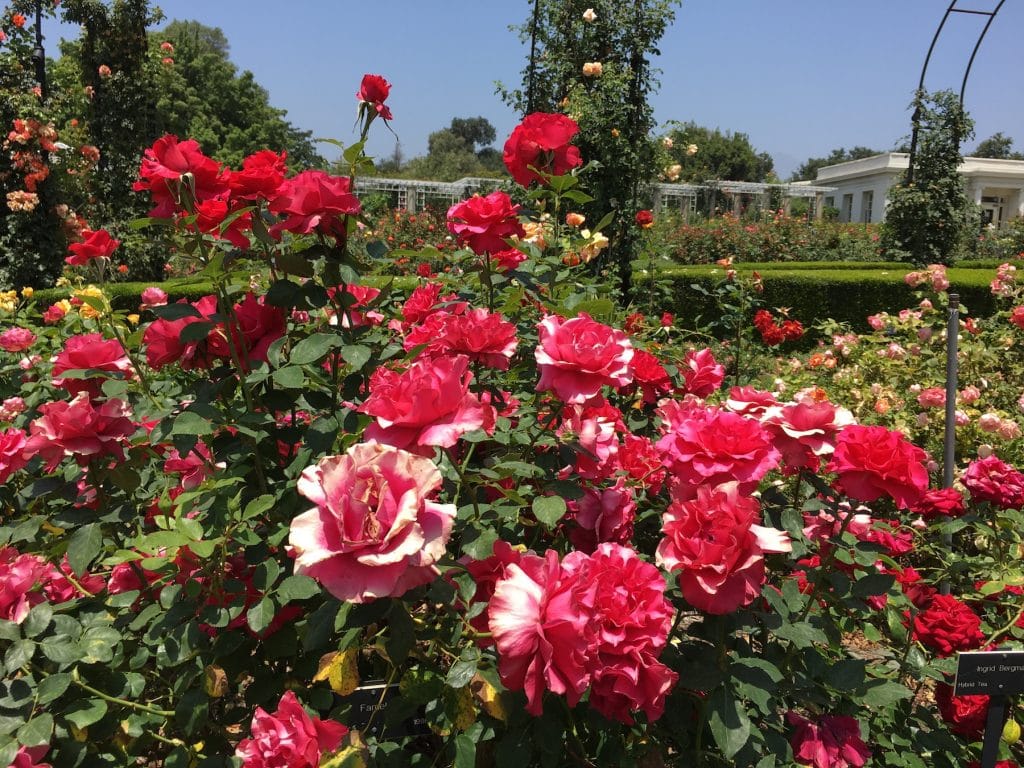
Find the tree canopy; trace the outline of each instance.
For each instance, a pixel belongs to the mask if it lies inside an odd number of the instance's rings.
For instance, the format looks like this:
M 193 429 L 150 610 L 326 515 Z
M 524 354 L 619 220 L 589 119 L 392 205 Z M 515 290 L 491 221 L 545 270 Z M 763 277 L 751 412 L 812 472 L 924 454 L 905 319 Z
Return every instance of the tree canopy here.
M 681 167 L 679 180 L 698 183 L 708 180 L 720 180 L 764 182 L 774 175 L 774 165 L 772 157 L 766 152 L 759 152 L 753 147 L 747 134 L 708 128 L 693 122 L 676 123 L 668 134 L 672 146 L 667 150 L 673 161 Z M 696 152 L 691 151 L 691 145 L 696 147 Z
M 503 167 L 501 152 L 490 145 L 496 139 L 496 130 L 486 118 L 479 116 L 467 118 L 454 117 L 449 126 L 433 132 L 428 136 L 428 155 L 413 158 L 402 164 L 400 147 L 392 158 L 378 164 L 378 172 L 387 175 L 443 181 L 451 181 L 468 176 L 484 176 L 501 175 Z
M 863 146 L 856 146 L 849 150 L 842 147 L 833 149 L 827 157 L 810 157 L 791 174 L 791 181 L 798 181 L 803 180 L 812 181 L 817 178 L 817 173 L 820 168 L 845 162 L 862 159 L 876 155 L 881 154 L 881 151 Z
M 1024 160 L 1024 154 L 1013 150 L 1013 137 L 1005 136 L 1002 132 L 998 132 L 993 135 L 981 141 L 969 156 L 983 158 L 1003 159 Z

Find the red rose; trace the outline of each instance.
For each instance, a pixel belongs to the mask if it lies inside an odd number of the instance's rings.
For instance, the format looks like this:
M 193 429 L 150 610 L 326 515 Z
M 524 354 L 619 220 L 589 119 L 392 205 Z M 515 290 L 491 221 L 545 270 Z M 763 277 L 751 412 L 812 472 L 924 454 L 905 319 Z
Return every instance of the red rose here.
M 203 154 L 198 143 L 191 139 L 180 142 L 175 135 L 165 135 L 156 141 L 144 154 L 140 169 L 140 179 L 132 186 L 135 191 L 149 191 L 156 206 L 148 215 L 152 217 L 169 218 L 178 208 L 176 193 L 177 183 L 184 174 L 191 174 L 190 188 L 194 190 L 194 198 L 197 202 L 221 195 L 229 190 L 221 164 Z
M 907 441 L 901 433 L 878 426 L 849 425 L 839 434 L 832 460 L 827 470 L 838 474 L 837 487 L 849 496 L 860 501 L 870 502 L 885 496 L 891 497 L 899 508 L 907 508 L 918 501 L 928 486 L 928 472 L 924 463 L 928 457 L 925 451 Z
M 966 510 L 963 497 L 960 491 L 954 488 L 928 490 L 917 503 L 910 508 L 912 512 L 921 515 L 926 521 L 946 516 L 955 518 L 964 514 Z
M 1011 323 L 1019 328 L 1024 329 L 1024 306 L 1018 306 L 1013 308 L 1009 320 Z
M 234 314 L 237 321 L 234 340 L 237 353 L 244 364 L 267 361 L 267 351 L 270 345 L 285 333 L 286 324 L 283 311 L 277 307 L 266 303 L 249 292 L 241 303 L 234 305 Z M 231 359 L 231 351 L 222 328 L 220 332 L 209 335 L 208 348 L 210 354 L 225 359 Z
M 653 226 L 654 220 L 653 214 L 648 210 L 639 210 L 635 216 L 635 221 L 638 226 L 644 229 L 647 229 Z
M 791 711 L 786 714 L 786 721 L 795 729 L 790 739 L 795 761 L 800 764 L 820 768 L 861 768 L 870 757 L 871 752 L 862 739 L 860 725 L 854 717 L 839 715 L 821 715 L 815 723 Z
M 656 403 L 663 396 L 672 390 L 672 381 L 668 373 L 655 356 L 645 350 L 635 349 L 632 364 L 634 376 L 634 384 L 641 390 L 643 402 L 650 404 Z
M 971 462 L 963 477 L 963 483 L 971 495 L 972 502 L 988 501 L 1002 509 L 1017 509 L 1024 506 L 1024 474 L 1003 462 L 993 455 Z
M 82 232 L 83 241 L 69 245 L 70 256 L 64 258 L 67 264 L 75 266 L 84 266 L 94 259 L 99 258 L 109 258 L 121 242 L 112 238 L 106 230 L 101 229 L 96 231 L 86 230 Z
M 989 702 L 989 695 L 970 695 L 958 696 L 954 695 L 952 686 L 945 683 L 938 683 L 935 690 L 935 700 L 942 718 L 950 727 L 951 731 L 972 740 L 979 739 L 984 730 L 986 722 Z
M 393 120 L 391 110 L 383 103 L 389 96 L 391 85 L 385 78 L 379 75 L 367 74 L 362 77 L 360 89 L 356 95 L 357 100 L 372 107 L 384 120 Z
M 193 225 L 198 231 L 212 235 L 216 238 L 226 240 L 242 250 L 249 250 L 250 242 L 244 232 L 252 226 L 252 217 L 250 212 L 235 217 L 226 228 L 222 228 L 222 224 L 232 211 L 226 196 L 199 201 L 195 206 L 196 221 Z
M 583 163 L 578 148 L 568 144 L 579 130 L 577 123 L 562 114 L 534 113 L 529 115 L 515 128 L 504 146 L 503 161 L 515 181 L 526 188 L 532 181 L 544 182 L 537 172 L 553 175 L 561 175 Z
M 52 373 L 54 386 L 65 389 L 73 395 L 83 391 L 88 393 L 91 398 L 99 398 L 104 378 L 60 378 L 62 373 L 72 370 L 85 370 L 89 369 L 130 376 L 133 370 L 131 363 L 119 341 L 104 339 L 101 333 L 92 333 L 69 337 L 60 353 L 55 357 Z
M 509 250 L 508 239 L 514 237 L 523 237 L 526 233 L 518 219 L 519 205 L 513 205 L 508 195 L 501 191 L 496 191 L 483 197 L 476 195 L 449 208 L 447 215 L 448 230 L 458 237 L 460 245 L 468 245 L 478 256 L 487 253 L 494 254 Z
M 269 205 L 270 210 L 285 217 L 270 228 L 271 235 L 278 238 L 282 231 L 304 234 L 317 232 L 343 240 L 347 235 L 344 216 L 360 215 L 361 207 L 358 198 L 352 193 L 350 179 L 346 177 L 332 176 L 321 170 L 307 170 L 283 182 Z
M 985 638 L 980 630 L 981 620 L 967 604 L 950 595 L 937 594 L 932 599 L 927 608 L 914 616 L 912 629 L 914 639 L 944 657 L 959 651 L 968 651 L 980 647 Z
M 277 154 L 270 150 L 262 150 L 244 158 L 241 171 L 230 171 L 227 178 L 232 198 L 241 200 L 268 199 L 272 198 L 284 180 L 287 169 L 286 162 L 287 152 Z
M 209 333 L 202 339 L 181 342 L 180 336 L 183 329 L 188 325 L 198 322 L 212 323 L 209 318 L 217 313 L 217 297 L 210 295 L 202 298 L 191 305 L 197 310 L 197 316 L 189 316 L 175 320 L 158 319 L 149 325 L 144 332 L 142 341 L 146 348 L 146 355 L 149 366 L 157 370 L 171 363 L 179 362 L 184 370 L 210 367 L 217 357 L 210 352 L 208 343 Z M 187 303 L 182 299 L 179 304 Z
M 789 552 L 792 546 L 784 532 L 760 526 L 760 506 L 757 500 L 742 493 L 737 483 L 731 482 L 714 487 L 700 486 L 693 501 L 674 501 L 663 516 L 663 537 L 656 551 L 657 564 L 669 571 L 679 571 L 679 584 L 685 599 L 698 610 L 713 614 L 727 614 L 753 602 L 760 595 L 765 579 L 764 552 Z

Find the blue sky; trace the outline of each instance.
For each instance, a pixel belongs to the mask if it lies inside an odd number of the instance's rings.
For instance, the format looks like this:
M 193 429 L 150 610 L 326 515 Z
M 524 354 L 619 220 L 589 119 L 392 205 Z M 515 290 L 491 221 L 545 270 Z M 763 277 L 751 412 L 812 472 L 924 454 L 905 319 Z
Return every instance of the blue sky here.
M 660 47 L 661 90 L 652 98 L 658 121 L 689 121 L 748 134 L 755 147 L 772 155 L 783 178 L 807 157 L 825 155 L 834 147 L 861 145 L 887 150 L 909 132 L 909 104 L 931 37 L 949 2 L 941 0 L 684 0 Z M 265 0 L 165 0 L 159 4 L 169 19 L 188 18 L 222 28 L 231 44 L 231 58 L 240 69 L 250 69 L 293 123 L 318 135 L 349 141 L 354 138 L 355 92 L 364 72 L 383 74 L 392 84 L 393 127 L 406 158 L 425 153 L 427 134 L 448 125 L 452 117 L 484 116 L 497 127 L 499 147 L 519 118 L 495 94 L 494 81 L 518 85 L 527 50 L 507 27 L 524 21 L 532 4 L 525 0 L 297 0 L 287 3 Z M 1019 74 L 1024 64 L 1016 37 L 1024 26 L 1024 2 L 1007 2 L 997 16 L 974 62 L 965 102 L 978 127 L 975 142 L 999 130 L 1017 139 L 1016 149 L 1024 151 L 1024 102 L 1020 97 Z M 948 23 L 933 57 L 926 87 L 957 89 L 983 18 L 959 14 Z M 376 130 L 369 148 L 377 156 L 390 156 L 396 139 L 384 129 Z M 991 9 L 998 0 L 961 0 L 960 7 Z

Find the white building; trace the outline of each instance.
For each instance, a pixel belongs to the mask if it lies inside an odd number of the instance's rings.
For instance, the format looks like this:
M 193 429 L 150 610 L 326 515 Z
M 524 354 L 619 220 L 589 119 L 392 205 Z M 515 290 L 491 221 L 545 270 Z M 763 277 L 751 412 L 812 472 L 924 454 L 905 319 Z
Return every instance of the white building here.
M 902 153 L 886 153 L 866 158 L 819 168 L 815 185 L 835 187 L 835 192 L 825 196 L 824 205 L 839 209 L 839 221 L 868 223 L 883 221 L 889 192 L 909 166 L 909 155 Z M 1001 226 L 1012 218 L 1024 216 L 1024 161 L 968 157 L 964 159 L 959 171 L 965 178 L 967 195 L 982 208 L 983 222 Z

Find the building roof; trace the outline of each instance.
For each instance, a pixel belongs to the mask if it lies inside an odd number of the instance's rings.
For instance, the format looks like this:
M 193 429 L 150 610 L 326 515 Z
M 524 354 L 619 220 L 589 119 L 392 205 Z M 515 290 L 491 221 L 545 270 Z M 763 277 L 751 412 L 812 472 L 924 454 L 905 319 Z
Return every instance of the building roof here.
M 889 152 L 865 158 L 823 167 L 818 170 L 816 182 L 832 183 L 875 174 L 900 174 L 909 167 L 909 155 L 905 153 Z M 965 157 L 960 167 L 960 172 L 966 176 L 980 176 L 1010 178 L 1024 180 L 1024 160 Z

